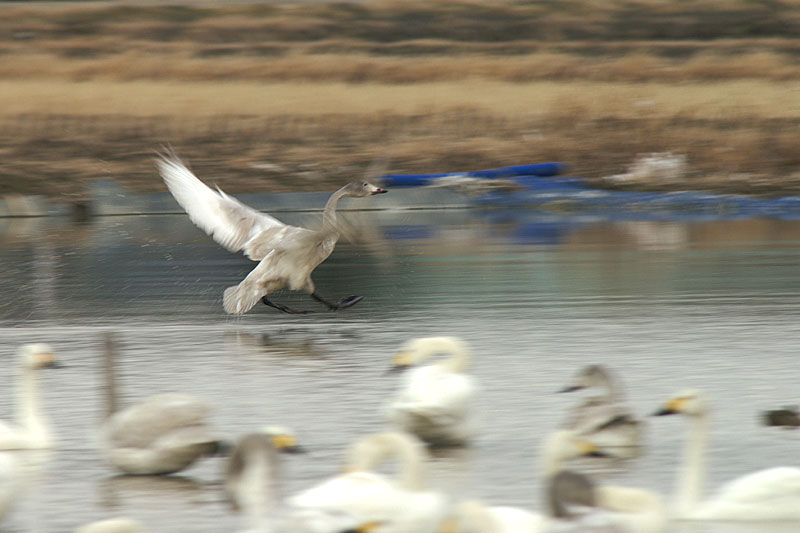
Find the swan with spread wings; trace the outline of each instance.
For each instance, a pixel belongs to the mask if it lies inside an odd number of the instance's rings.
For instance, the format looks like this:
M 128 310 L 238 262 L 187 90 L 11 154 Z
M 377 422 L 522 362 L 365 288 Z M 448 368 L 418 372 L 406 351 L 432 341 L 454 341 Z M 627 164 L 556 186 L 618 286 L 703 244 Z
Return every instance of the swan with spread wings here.
M 219 189 L 213 190 L 201 181 L 171 152 L 157 160 L 159 172 L 176 201 L 183 207 L 194 224 L 201 228 L 223 247 L 232 252 L 242 251 L 249 259 L 260 262 L 238 285 L 227 288 L 223 295 L 224 310 L 231 314 L 244 314 L 261 300 L 267 305 L 287 313 L 298 314 L 306 313 L 272 301 L 267 297 L 270 293 L 286 287 L 292 290 L 302 290 L 331 310 L 346 308 L 359 302 L 363 296 L 347 296 L 336 302 L 331 302 L 317 294 L 311 275 L 312 271 L 331 254 L 339 237 L 336 215 L 337 204 L 342 197 L 367 197 L 388 191 L 364 181 L 353 181 L 333 193 L 325 205 L 321 229 L 315 230 L 287 225 L 273 217 L 247 206 Z

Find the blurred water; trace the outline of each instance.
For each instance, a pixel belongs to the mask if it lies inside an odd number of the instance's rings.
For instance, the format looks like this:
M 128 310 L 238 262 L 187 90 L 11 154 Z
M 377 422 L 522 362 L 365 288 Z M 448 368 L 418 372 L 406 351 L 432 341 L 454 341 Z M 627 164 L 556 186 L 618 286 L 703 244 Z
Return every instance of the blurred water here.
M 597 218 L 530 211 L 441 210 L 350 213 L 347 218 L 359 245 L 342 243 L 314 275 L 319 293 L 333 298 L 362 293 L 364 301 L 347 311 L 304 316 L 285 315 L 261 305 L 243 317 L 226 317 L 220 304 L 223 289 L 239 281 L 253 265 L 241 256 L 223 251 L 183 216 L 103 217 L 79 227 L 55 218 L 0 220 L 1 295 L 0 306 L 1 418 L 13 417 L 13 356 L 18 344 L 35 341 L 52 342 L 66 368 L 42 372 L 43 393 L 59 444 L 49 456 L 36 458 L 41 472 L 4 525 L 10 531 L 67 531 L 90 520 L 123 515 L 142 520 L 152 531 L 213 532 L 237 530 L 239 519 L 223 501 L 219 484 L 222 459 L 209 459 L 176 476 L 159 479 L 117 476 L 101 459 L 94 447 L 94 431 L 103 414 L 99 332 L 113 327 L 121 341 L 119 380 L 124 404 L 163 391 L 182 391 L 206 397 L 214 408 L 214 422 L 221 436 L 233 438 L 263 425 L 279 423 L 295 427 L 310 455 L 285 457 L 285 493 L 291 493 L 337 471 L 344 446 L 356 437 L 385 428 L 380 409 L 397 385 L 397 377 L 384 374 L 394 349 L 409 336 L 462 335 L 475 349 L 475 374 L 482 384 L 483 432 L 470 449 L 437 453 L 431 461 L 433 482 L 458 497 L 480 497 L 494 504 L 540 508 L 540 481 L 536 468 L 541 439 L 560 424 L 577 397 L 555 394 L 583 364 L 604 362 L 621 376 L 631 403 L 645 416 L 677 390 L 689 386 L 707 389 L 714 406 L 710 487 L 760 467 L 798 464 L 800 432 L 760 427 L 759 411 L 797 402 L 800 290 L 800 222 L 761 219 L 699 222 L 610 222 Z M 580 463 L 601 479 L 655 489 L 670 495 L 684 433 L 683 419 L 648 419 L 648 446 L 642 458 L 619 464 Z M 307 296 L 284 294 L 274 299 L 297 307 L 318 308 Z

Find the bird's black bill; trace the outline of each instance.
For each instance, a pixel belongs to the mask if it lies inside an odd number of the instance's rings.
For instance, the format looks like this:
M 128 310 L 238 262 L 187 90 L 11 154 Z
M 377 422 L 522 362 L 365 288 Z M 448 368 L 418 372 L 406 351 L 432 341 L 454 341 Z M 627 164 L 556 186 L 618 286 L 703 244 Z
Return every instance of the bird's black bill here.
M 385 193 L 389 192 L 386 189 L 378 188 L 376 190 L 372 192 L 372 195 Z
M 676 411 L 671 409 L 663 408 L 654 412 L 651 416 L 660 416 L 673 415 L 679 413 Z

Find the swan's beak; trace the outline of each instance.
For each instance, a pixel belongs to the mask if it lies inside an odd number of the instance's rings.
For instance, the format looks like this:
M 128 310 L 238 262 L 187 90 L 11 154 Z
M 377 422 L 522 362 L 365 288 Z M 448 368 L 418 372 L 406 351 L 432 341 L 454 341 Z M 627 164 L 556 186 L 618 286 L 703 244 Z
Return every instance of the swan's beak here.
M 409 368 L 409 365 L 394 365 L 387 369 L 385 373 L 386 375 L 393 374 L 397 374 L 402 372 Z
M 375 521 L 371 522 L 365 523 L 355 529 L 355 533 L 369 533 L 380 527 L 384 523 L 382 522 Z
M 597 445 L 591 442 L 587 441 L 583 441 L 578 443 L 579 450 L 581 451 L 581 455 L 588 457 L 594 457 L 598 458 L 611 457 L 610 455 L 600 450 Z
M 283 434 L 281 435 L 276 435 L 272 436 L 273 446 L 279 451 L 283 453 L 295 454 L 308 452 L 306 451 L 308 450 L 297 444 L 296 436 Z
M 385 193 L 389 192 L 387 190 L 379 187 L 375 187 L 375 189 L 370 193 L 373 195 Z
M 688 400 L 685 398 L 674 398 L 669 401 L 660 409 L 652 414 L 652 416 L 662 416 L 669 415 L 678 414 L 682 413 L 685 406 Z

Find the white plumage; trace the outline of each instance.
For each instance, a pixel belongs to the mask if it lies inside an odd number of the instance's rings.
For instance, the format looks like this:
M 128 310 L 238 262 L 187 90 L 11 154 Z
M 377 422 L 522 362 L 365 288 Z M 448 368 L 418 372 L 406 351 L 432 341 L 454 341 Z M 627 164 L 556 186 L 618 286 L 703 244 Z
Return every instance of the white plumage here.
M 656 415 L 685 414 L 690 420 L 689 438 L 679 473 L 676 498 L 677 513 L 680 518 L 700 520 L 753 521 L 800 521 L 800 467 L 775 467 L 748 474 L 724 485 L 710 499 L 702 500 L 705 474 L 705 461 L 709 405 L 704 394 L 698 390 L 685 390 L 674 396 Z
M 16 359 L 18 375 L 17 380 L 16 408 L 17 414 L 13 424 L 6 424 L 0 420 L 0 450 L 44 449 L 52 447 L 53 441 L 50 426 L 41 409 L 37 374 L 39 369 L 56 366 L 54 352 L 50 345 L 41 343 L 23 345 L 19 348 Z
M 290 498 L 289 503 L 295 507 L 319 508 L 346 512 L 363 521 L 377 523 L 376 533 L 433 533 L 447 514 L 447 500 L 441 493 L 427 488 L 425 478 L 424 449 L 422 444 L 410 435 L 391 432 L 371 435 L 355 443 L 350 449 L 344 473 L 329 479 Z M 371 471 L 386 459 L 393 457 L 398 459 L 399 474 L 396 479 Z
M 394 356 L 393 363 L 395 369 L 411 367 L 400 388 L 387 408 L 389 420 L 399 428 L 413 434 L 430 444 L 453 445 L 464 444 L 474 436 L 476 425 L 475 401 L 478 389 L 473 377 L 467 373 L 470 361 L 470 352 L 465 342 L 455 337 L 425 337 L 407 341 Z M 422 366 L 416 366 L 435 354 L 442 354 L 446 356 L 443 360 Z

